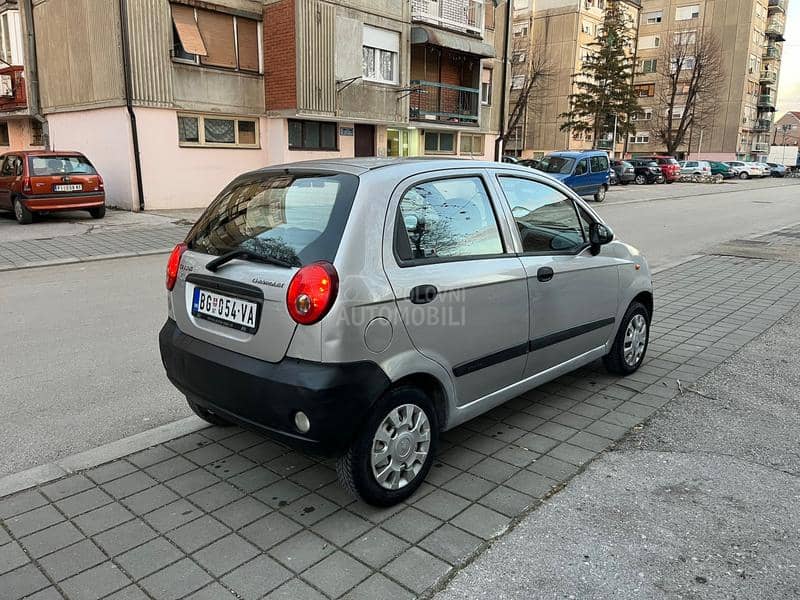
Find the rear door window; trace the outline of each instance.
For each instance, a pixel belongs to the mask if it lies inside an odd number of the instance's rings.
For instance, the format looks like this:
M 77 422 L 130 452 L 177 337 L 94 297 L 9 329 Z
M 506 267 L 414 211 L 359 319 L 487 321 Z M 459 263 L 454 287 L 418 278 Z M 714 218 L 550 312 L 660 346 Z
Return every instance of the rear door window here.
M 83 156 L 56 156 L 33 156 L 29 158 L 29 167 L 31 176 L 87 175 L 95 175 L 96 171 L 89 161 Z
M 352 206 L 358 184 L 358 177 L 348 174 L 292 173 L 251 174 L 238 179 L 222 192 L 191 230 L 186 241 L 192 250 L 219 256 L 231 251 L 243 249 L 257 255 L 286 262 L 296 267 L 322 260 L 333 262 Z
M 504 250 L 496 218 L 482 178 L 476 177 L 447 178 L 418 184 L 406 191 L 400 201 L 395 243 L 396 252 L 401 261 L 434 261 L 446 259 L 500 255 Z
M 603 156 L 593 156 L 590 160 L 590 164 L 592 172 L 595 173 L 605 172 L 608 171 L 609 167 L 608 159 Z
M 583 175 L 589 172 L 589 168 L 588 159 L 583 159 L 579 160 L 575 169 L 575 175 Z

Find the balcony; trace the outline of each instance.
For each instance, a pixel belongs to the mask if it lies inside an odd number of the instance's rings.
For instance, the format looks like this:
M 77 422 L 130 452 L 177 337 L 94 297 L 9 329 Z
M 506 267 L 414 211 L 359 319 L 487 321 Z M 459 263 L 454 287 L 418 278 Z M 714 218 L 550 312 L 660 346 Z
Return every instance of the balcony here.
M 480 100 L 480 89 L 472 88 L 436 82 L 413 80 L 411 84 L 413 90 L 410 96 L 410 120 L 429 121 L 459 125 L 478 125 Z
M 21 66 L 11 66 L 0 69 L 0 112 L 7 112 L 25 110 L 27 109 L 27 103 L 26 88 L 24 74 L 24 68 Z
M 412 21 L 430 23 L 440 28 L 474 35 L 482 37 L 484 32 L 485 0 L 411 0 L 411 15 Z
M 772 124 L 769 119 L 757 119 L 754 123 L 753 128 L 752 126 L 752 131 L 757 132 L 766 132 L 770 131 Z
M 769 14 L 777 13 L 775 12 L 785 13 L 785 0 L 769 0 L 768 5 L 768 10 Z
M 608 139 L 599 139 L 601 140 L 597 140 L 597 144 L 596 145 L 597 149 L 608 150 L 612 150 L 613 146 L 612 140 Z
M 783 16 L 779 14 L 775 14 L 770 17 L 766 25 L 765 34 L 769 37 L 783 42 L 783 35 L 785 28 L 785 20 Z
M 775 101 L 774 97 L 770 94 L 763 94 L 759 96 L 757 102 L 757 107 L 762 109 L 766 109 L 775 110 Z
M 776 84 L 777 80 L 777 71 L 763 70 L 760 74 L 759 80 L 761 84 L 772 85 Z
M 763 154 L 768 154 L 770 145 L 768 142 L 754 141 L 752 145 L 752 151 L 756 153 Z
M 779 60 L 781 56 L 781 50 L 777 46 L 771 45 L 767 45 L 764 49 L 762 57 L 765 60 Z

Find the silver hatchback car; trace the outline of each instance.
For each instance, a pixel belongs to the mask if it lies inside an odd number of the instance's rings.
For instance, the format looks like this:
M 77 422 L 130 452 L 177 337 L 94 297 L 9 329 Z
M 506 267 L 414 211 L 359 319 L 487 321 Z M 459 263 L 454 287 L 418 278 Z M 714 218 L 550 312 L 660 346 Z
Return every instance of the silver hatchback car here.
M 612 372 L 626 374 L 638 370 L 646 353 L 653 302 L 651 275 L 645 259 L 635 248 L 614 239 L 610 227 L 570 189 L 544 174 L 511 164 L 453 160 L 397 159 L 355 159 L 294 163 L 242 174 L 220 194 L 170 256 L 167 269 L 168 319 L 160 334 L 160 350 L 168 378 L 185 394 L 191 408 L 206 421 L 219 425 L 235 423 L 313 453 L 337 457 L 340 482 L 372 505 L 390 505 L 409 497 L 424 479 L 433 460 L 439 434 L 485 412 L 540 384 L 601 358 Z

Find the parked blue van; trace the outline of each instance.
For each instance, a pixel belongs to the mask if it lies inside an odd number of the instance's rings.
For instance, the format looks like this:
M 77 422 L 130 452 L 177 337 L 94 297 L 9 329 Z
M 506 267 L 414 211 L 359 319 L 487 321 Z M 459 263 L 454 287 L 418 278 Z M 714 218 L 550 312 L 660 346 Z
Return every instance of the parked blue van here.
M 550 153 L 539 160 L 537 169 L 546 173 L 559 180 L 582 196 L 591 197 L 597 202 L 602 202 L 609 187 L 610 167 L 608 156 L 604 151 L 592 150 L 590 151 L 561 151 Z

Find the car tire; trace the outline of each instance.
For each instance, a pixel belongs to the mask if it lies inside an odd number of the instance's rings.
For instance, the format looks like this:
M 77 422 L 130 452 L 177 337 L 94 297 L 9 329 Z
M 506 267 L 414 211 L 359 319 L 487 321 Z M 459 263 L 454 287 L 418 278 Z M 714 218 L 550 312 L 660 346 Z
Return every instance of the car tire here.
M 602 203 L 605 199 L 606 194 L 607 190 L 607 186 L 602 185 L 594 195 L 594 201 L 598 203 Z
M 643 185 L 647 183 L 647 178 L 643 175 L 639 174 L 641 175 L 636 175 L 634 181 L 637 185 Z
M 90 214 L 93 219 L 101 219 L 105 217 L 106 211 L 106 207 L 104 206 L 93 208 L 88 210 Z
M 675 180 L 673 179 L 665 179 L 665 183 L 667 184 L 671 184 L 674 183 Z
M 607 370 L 615 374 L 628 375 L 638 370 L 644 360 L 649 342 L 650 320 L 650 315 L 648 310 L 642 303 L 635 301 L 628 308 L 622 319 L 610 352 L 603 359 Z
M 347 451 L 337 462 L 337 473 L 341 485 L 369 504 L 376 506 L 389 506 L 399 503 L 412 495 L 425 479 L 431 467 L 437 447 L 439 426 L 436 410 L 431 399 L 418 388 L 410 386 L 400 386 L 389 391 L 377 402 L 366 422 Z M 423 452 L 425 457 L 418 457 L 411 465 L 401 460 Z M 384 483 L 379 482 L 378 471 L 387 473 Z M 391 467 L 396 462 L 399 469 Z M 400 426 L 394 423 L 399 420 Z
M 187 397 L 187 402 L 192 411 L 203 420 L 212 425 L 223 427 L 231 426 L 231 423 L 225 419 L 214 413 L 197 404 Z
M 739 175 L 740 179 L 745 180 L 749 178 L 749 174 L 748 173 L 743 171 Z
M 33 223 L 33 213 L 26 207 L 19 201 L 21 200 L 14 198 L 13 203 L 14 215 L 19 224 L 26 225 Z

